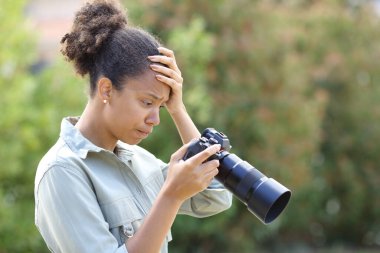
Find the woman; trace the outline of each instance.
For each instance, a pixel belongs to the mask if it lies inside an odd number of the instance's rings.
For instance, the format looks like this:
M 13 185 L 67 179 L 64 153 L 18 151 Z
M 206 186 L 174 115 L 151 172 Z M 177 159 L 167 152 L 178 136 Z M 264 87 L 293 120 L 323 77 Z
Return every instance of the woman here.
M 212 215 L 229 208 L 231 204 L 231 194 L 212 178 L 218 173 L 218 160 L 204 161 L 220 149 L 220 145 L 214 145 L 185 161 L 182 160 L 190 141 L 195 138 L 199 138 L 200 134 L 188 114 L 182 101 L 182 81 L 181 73 L 177 66 L 173 52 L 163 47 L 149 34 L 139 29 L 127 26 L 126 15 L 117 4 L 106 0 L 86 3 L 76 15 L 71 32 L 65 35 L 61 41 L 63 45 L 62 52 L 75 66 L 77 72 L 83 76 L 88 74 L 90 83 L 89 100 L 80 118 L 66 118 L 62 120 L 60 137 L 57 142 L 42 159 L 37 170 L 35 182 L 36 215 L 35 222 L 49 249 L 53 252 L 81 253 L 86 252 L 139 252 L 148 253 L 167 252 L 167 244 L 171 239 L 170 229 L 178 213 L 201 217 Z M 169 163 L 165 164 L 137 145 L 142 139 L 146 138 L 159 123 L 159 111 L 161 107 L 166 107 L 176 126 L 184 145 L 172 155 Z

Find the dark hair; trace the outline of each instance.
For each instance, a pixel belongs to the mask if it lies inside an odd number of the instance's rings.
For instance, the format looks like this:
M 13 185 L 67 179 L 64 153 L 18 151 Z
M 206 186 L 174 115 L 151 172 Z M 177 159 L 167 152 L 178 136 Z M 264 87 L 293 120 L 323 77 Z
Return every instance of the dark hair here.
M 127 20 L 126 13 L 122 10 L 117 2 L 104 0 L 96 0 L 90 3 L 86 3 L 76 14 L 74 22 L 71 31 L 64 36 L 61 41 L 62 47 L 61 51 L 68 61 L 73 61 L 77 72 L 83 76 L 89 73 L 90 79 L 90 92 L 91 97 L 96 89 L 96 82 L 100 76 L 104 76 L 110 79 L 113 85 L 116 89 L 122 89 L 122 82 L 131 77 L 139 76 L 149 69 L 150 62 L 146 56 L 160 54 L 157 49 L 160 45 L 156 38 L 143 30 L 138 28 L 127 26 Z

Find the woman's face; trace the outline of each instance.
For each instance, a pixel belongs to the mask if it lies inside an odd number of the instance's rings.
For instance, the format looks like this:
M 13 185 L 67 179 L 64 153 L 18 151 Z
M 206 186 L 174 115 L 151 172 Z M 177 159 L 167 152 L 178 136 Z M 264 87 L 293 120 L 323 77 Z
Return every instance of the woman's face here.
M 119 140 L 132 145 L 138 144 L 141 140 L 145 138 L 153 131 L 153 127 L 158 125 L 160 123 L 159 112 L 161 108 L 169 98 L 170 90 L 169 86 L 159 81 L 155 77 L 155 72 L 151 71 L 146 71 L 145 74 L 133 79 L 129 79 L 127 83 L 124 84 L 123 89 L 116 91 L 118 90 L 113 89 L 111 98 L 106 106 L 104 118 L 106 123 L 106 127 L 112 139 Z

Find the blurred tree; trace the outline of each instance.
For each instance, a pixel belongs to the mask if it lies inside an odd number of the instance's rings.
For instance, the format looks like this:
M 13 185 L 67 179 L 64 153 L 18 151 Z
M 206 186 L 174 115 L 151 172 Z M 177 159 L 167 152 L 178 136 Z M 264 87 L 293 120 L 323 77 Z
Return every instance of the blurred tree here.
M 144 1 L 144 7 L 134 6 L 137 10 L 134 19 L 148 27 L 166 41 L 171 41 L 171 45 L 179 45 L 177 54 L 180 63 L 186 62 L 181 54 L 182 48 L 186 55 L 195 55 L 194 64 L 202 43 L 187 47 L 193 39 L 191 28 L 196 20 L 202 20 L 204 33 L 212 39 L 212 54 L 203 65 L 206 77 L 203 89 L 191 96 L 205 97 L 201 92 L 207 92 L 207 98 L 211 100 L 211 107 L 203 107 L 209 112 L 208 120 L 196 118 L 202 127 L 211 126 L 223 131 L 228 135 L 232 143 L 234 152 L 254 165 L 267 175 L 276 178 L 294 191 L 289 207 L 278 220 L 265 228 L 238 202 L 228 213 L 205 220 L 177 219 L 174 229 L 174 242 L 171 248 L 176 252 L 250 252 L 260 246 L 275 251 L 284 252 L 284 245 L 324 246 L 339 243 L 376 246 L 375 238 L 379 231 L 379 225 L 375 222 L 379 208 L 375 199 L 379 197 L 378 184 L 379 178 L 374 169 L 377 163 L 375 143 L 379 135 L 378 122 L 379 91 L 374 84 L 378 77 L 379 62 L 375 60 L 379 55 L 378 17 L 367 1 L 248 1 L 207 1 L 165 0 L 161 1 Z M 191 76 L 198 74 L 186 71 L 193 65 L 183 64 L 182 69 L 186 80 L 185 93 L 191 92 Z M 180 37 L 172 36 L 179 30 L 185 34 Z M 350 209 L 353 199 L 359 206 Z M 197 101 L 188 107 L 198 106 Z M 356 226 L 360 229 L 348 229 Z
M 317 71 L 316 81 L 321 87 L 325 87 L 331 99 L 326 111 L 323 127 L 323 141 L 319 152 L 325 163 L 315 165 L 316 172 L 323 176 L 326 185 L 322 203 L 325 209 L 320 213 L 320 220 L 324 230 L 327 243 L 348 242 L 355 245 L 379 246 L 380 242 L 376 240 L 375 235 L 380 233 L 380 223 L 377 218 L 380 214 L 380 202 L 376 201 L 380 196 L 380 178 L 377 168 L 380 161 L 377 151 L 380 147 L 380 105 L 379 101 L 380 91 L 378 84 L 380 80 L 379 70 L 380 66 L 378 59 L 380 52 L 380 33 L 378 29 L 379 18 L 373 14 L 371 9 L 357 10 L 355 9 L 348 13 L 341 13 L 341 21 L 339 26 L 328 26 L 328 24 L 335 23 L 337 19 L 331 15 L 329 20 L 325 21 L 324 37 L 336 39 L 327 41 L 327 45 L 322 47 L 324 52 L 323 63 Z
M 49 252 L 34 225 L 34 199 L 33 194 L 35 169 L 41 157 L 58 137 L 60 120 L 67 113 L 80 113 L 85 98 L 83 88 L 78 85 L 78 81 L 66 64 L 60 63 L 48 67 L 46 72 L 31 74 L 38 70 L 37 66 L 39 63 L 36 53 L 35 36 L 22 15 L 24 6 L 26 1 L 20 0 L 15 1 L 1 0 L 0 16 L 2 21 L 0 25 L 0 87 L 3 93 L 0 105 L 2 112 L 0 116 L 0 235 L 0 252 Z
M 35 168 L 30 165 L 35 157 L 31 153 L 39 148 L 40 144 L 30 120 L 33 116 L 30 110 L 30 104 L 33 99 L 31 92 L 36 88 L 35 80 L 28 73 L 28 68 L 35 58 L 33 50 L 34 42 L 32 34 L 28 32 L 28 28 L 22 16 L 22 11 L 25 1 L 15 1 L 3 0 L 1 4 L 0 15 L 2 21 L 0 25 L 0 86 L 3 95 L 0 104 L 1 111 L 0 118 L 0 215 L 0 252 L 24 252 L 29 251 L 33 248 L 40 249 L 39 239 L 33 225 L 33 176 Z

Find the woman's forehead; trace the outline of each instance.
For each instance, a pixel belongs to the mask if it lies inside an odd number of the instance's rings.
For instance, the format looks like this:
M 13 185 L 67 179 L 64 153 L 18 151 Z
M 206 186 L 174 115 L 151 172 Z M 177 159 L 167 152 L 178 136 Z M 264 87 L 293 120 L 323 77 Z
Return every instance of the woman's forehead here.
M 136 91 L 134 92 L 144 93 L 151 96 L 156 99 L 163 100 L 169 100 L 170 88 L 167 84 L 163 83 L 156 79 L 156 72 L 149 70 L 143 74 L 137 77 L 129 79 L 125 86 L 126 89 Z

